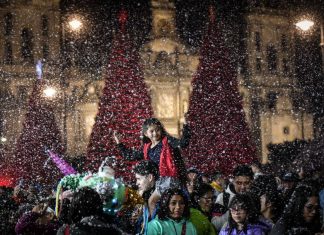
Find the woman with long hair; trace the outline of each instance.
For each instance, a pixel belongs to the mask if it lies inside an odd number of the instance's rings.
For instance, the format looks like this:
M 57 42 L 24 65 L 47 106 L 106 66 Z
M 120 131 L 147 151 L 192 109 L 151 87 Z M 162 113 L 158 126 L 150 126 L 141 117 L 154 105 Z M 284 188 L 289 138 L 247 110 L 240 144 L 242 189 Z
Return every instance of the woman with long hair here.
M 277 222 L 271 231 L 270 235 L 279 235 L 292 234 L 296 235 L 301 234 L 305 235 L 319 233 L 321 228 L 320 224 L 319 205 L 319 197 L 317 188 L 309 185 L 298 185 L 295 189 L 290 199 L 288 204 L 287 204 L 281 217 Z
M 172 234 L 177 235 L 196 235 L 197 233 L 195 228 L 193 224 L 189 221 L 190 213 L 189 203 L 187 198 L 181 189 L 174 188 L 176 189 L 169 189 L 162 194 L 160 202 L 160 207 L 157 213 L 157 217 L 148 224 L 148 228 L 147 235 L 168 235 Z
M 230 212 L 228 222 L 224 225 L 219 234 L 220 235 L 251 235 L 249 234 L 257 235 L 261 235 L 265 234 L 263 227 L 259 225 L 258 220 L 259 214 L 256 208 L 250 195 L 245 193 L 243 194 L 236 194 L 233 198 L 229 205 L 229 210 Z

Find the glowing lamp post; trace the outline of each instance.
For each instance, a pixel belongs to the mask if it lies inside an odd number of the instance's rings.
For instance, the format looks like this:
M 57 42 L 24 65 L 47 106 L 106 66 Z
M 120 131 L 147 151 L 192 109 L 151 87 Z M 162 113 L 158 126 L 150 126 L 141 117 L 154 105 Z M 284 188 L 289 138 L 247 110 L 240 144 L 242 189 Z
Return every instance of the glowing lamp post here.
M 71 30 L 74 31 L 79 31 L 82 27 L 82 22 L 78 19 L 76 18 L 71 20 L 68 22 L 68 26 L 69 25 Z
M 299 21 L 294 25 L 298 28 L 297 29 L 301 30 L 306 33 L 310 31 L 311 31 L 312 27 L 316 26 L 315 25 L 315 22 L 312 20 L 308 19 L 304 19 Z M 323 23 L 321 19 L 320 24 L 320 45 L 322 60 L 322 75 L 324 72 L 324 34 Z M 321 128 L 320 126 L 318 135 L 320 136 L 324 134 L 324 130 L 322 126 Z M 324 122 L 323 118 L 319 118 L 323 120 L 320 120 L 319 123 L 323 123 Z
M 83 27 L 83 23 L 80 17 L 76 16 L 72 16 L 62 23 L 62 41 L 63 55 L 66 55 L 68 43 L 67 45 L 66 41 L 66 30 L 74 37 L 78 36 L 77 35 Z M 64 65 L 62 72 L 61 78 L 61 82 L 63 98 L 63 110 L 62 114 L 63 124 L 63 141 L 66 151 L 67 149 L 67 98 L 68 98 L 66 93 L 67 91 L 68 85 L 67 76 L 64 72 Z M 70 47 L 72 47 L 71 62 L 71 63 L 74 68 L 75 64 L 75 56 L 74 47 L 72 43 L 70 43 Z M 64 59 L 64 64 L 66 64 L 66 62 Z M 66 56 L 62 57 L 66 59 Z
M 298 22 L 295 24 L 297 28 L 303 31 L 307 31 L 311 29 L 314 25 L 314 21 L 306 19 L 305 19 L 303 20 L 302 20 Z
M 55 89 L 52 87 L 46 87 L 48 88 L 44 89 L 43 93 L 45 97 L 50 98 L 56 97 L 55 96 L 57 92 L 56 89 Z
M 296 28 L 303 31 L 304 32 L 308 32 L 315 26 L 315 22 L 313 20 L 309 19 L 305 19 L 301 20 L 296 23 L 295 24 Z M 324 33 L 323 24 L 324 23 L 320 22 L 320 27 L 321 35 L 320 44 L 319 44 L 321 48 L 322 62 L 322 72 L 324 72 Z

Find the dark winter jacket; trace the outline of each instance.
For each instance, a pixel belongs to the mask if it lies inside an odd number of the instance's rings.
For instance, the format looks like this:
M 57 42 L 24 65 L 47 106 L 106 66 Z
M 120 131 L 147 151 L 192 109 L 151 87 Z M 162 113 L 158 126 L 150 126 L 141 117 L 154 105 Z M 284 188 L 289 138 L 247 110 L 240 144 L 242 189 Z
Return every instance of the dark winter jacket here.
M 39 219 L 42 215 L 38 213 L 29 211 L 31 212 L 24 213 L 20 218 L 17 223 L 15 227 L 16 234 L 20 235 L 21 234 L 26 234 L 31 235 L 29 234 L 42 235 L 42 234 L 47 235 L 56 234 L 57 230 L 59 226 L 58 222 L 54 221 L 52 221 L 46 224 L 41 224 L 37 223 L 37 219 Z
M 64 225 L 60 227 L 57 233 L 57 235 L 63 235 L 67 234 L 76 235 L 109 235 L 107 234 L 117 235 L 126 234 L 121 230 L 114 224 L 105 221 L 104 219 L 93 216 L 89 216 L 84 218 L 78 223 L 70 225 Z
M 14 234 L 15 222 L 16 224 L 17 219 L 15 215 L 17 210 L 18 210 L 18 206 L 12 198 L 7 195 L 1 195 L 1 192 L 0 194 L 0 234 L 5 234 L 7 235 Z
M 282 218 L 278 220 L 274 226 L 270 234 L 271 235 L 309 235 L 313 234 L 321 232 L 320 231 L 320 227 L 313 224 L 309 224 L 299 225 L 289 226 Z
M 168 143 L 172 150 L 172 152 L 176 167 L 179 171 L 179 177 L 184 184 L 186 180 L 186 171 L 183 159 L 182 160 L 180 149 L 183 148 L 187 147 L 189 145 L 190 135 L 190 130 L 188 125 L 184 125 L 183 128 L 183 134 L 181 139 L 178 139 L 168 135 L 167 138 Z M 144 145 L 141 150 L 137 150 L 129 149 L 124 145 L 121 142 L 118 146 L 118 147 L 121 152 L 122 156 L 127 160 L 143 160 L 144 158 Z M 150 153 L 149 154 L 149 158 L 151 158 Z
M 232 231 L 228 225 L 229 224 L 225 224 L 223 228 L 221 230 L 219 234 L 220 235 L 262 235 L 267 234 L 263 231 L 263 227 L 258 224 L 248 224 L 247 227 L 246 231 L 239 231 L 233 227 Z

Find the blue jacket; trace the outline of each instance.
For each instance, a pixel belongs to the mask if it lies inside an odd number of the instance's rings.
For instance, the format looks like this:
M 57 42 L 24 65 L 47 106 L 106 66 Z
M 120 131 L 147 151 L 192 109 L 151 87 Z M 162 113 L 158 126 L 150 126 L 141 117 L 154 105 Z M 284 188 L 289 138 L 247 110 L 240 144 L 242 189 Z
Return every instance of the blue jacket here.
M 220 235 L 263 235 L 267 234 L 263 231 L 263 227 L 257 224 L 249 224 L 248 223 L 246 232 L 242 231 L 238 231 L 234 228 L 230 233 L 230 229 L 228 225 L 229 224 L 225 224 L 223 228 L 221 230 L 219 234 Z

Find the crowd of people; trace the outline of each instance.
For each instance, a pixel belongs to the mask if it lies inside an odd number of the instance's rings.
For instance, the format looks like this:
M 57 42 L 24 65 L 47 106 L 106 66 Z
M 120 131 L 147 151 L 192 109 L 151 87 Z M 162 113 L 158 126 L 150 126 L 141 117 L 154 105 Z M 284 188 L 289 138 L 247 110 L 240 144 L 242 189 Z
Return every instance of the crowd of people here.
M 275 174 L 264 167 L 259 162 L 255 162 L 250 165 L 237 165 L 230 176 L 226 176 L 215 169 L 213 174 L 207 175 L 193 167 L 186 169 L 181 154 L 180 150 L 188 145 L 190 137 L 190 129 L 185 121 L 183 137 L 179 139 L 174 138 L 167 134 L 162 124 L 155 117 L 145 121 L 143 127 L 144 144 L 141 150 L 128 149 L 122 142 L 119 134 L 115 131 L 113 137 L 123 157 L 130 160 L 139 160 L 133 169 L 136 183 L 135 189 L 136 196 L 129 193 L 125 198 L 124 204 L 117 208 L 115 202 L 113 210 L 103 210 L 114 204 L 104 204 L 105 194 L 111 192 L 97 190 L 101 187 L 90 187 L 86 186 L 75 189 L 65 188 L 58 199 L 54 191 L 41 190 L 47 188 L 30 182 L 21 182 L 13 188 L 0 187 L 0 234 L 82 234 L 99 234 L 197 235 L 212 235 L 216 234 L 225 235 L 293 235 L 324 234 L 323 218 L 324 190 L 323 176 L 314 172 L 305 174 L 301 169 L 283 169 L 280 174 Z M 54 211 L 58 204 L 59 199 L 59 211 Z M 137 196 L 140 200 L 134 200 Z
M 206 176 L 194 168 L 188 168 L 187 173 L 187 179 L 185 187 L 170 187 L 163 191 L 153 211 L 149 208 L 150 204 L 149 199 L 155 191 L 159 180 L 158 167 L 152 160 L 141 160 L 133 169 L 135 176 L 138 195 L 142 198 L 142 202 L 125 210 L 118 208 L 124 212 L 112 215 L 104 213 L 102 198 L 96 190 L 89 187 L 84 187 L 77 190 L 71 195 L 61 198 L 61 205 L 60 212 L 57 216 L 54 211 L 55 205 L 55 198 L 54 194 L 47 196 L 31 183 L 26 189 L 24 185 L 17 185 L 14 189 L 2 187 L 0 191 L 0 234 L 163 234 L 219 234 L 223 235 L 238 234 L 268 234 L 273 235 L 296 234 L 323 234 L 323 199 L 324 186 L 321 178 L 303 178 L 295 172 L 290 171 L 278 176 L 259 171 L 253 172 L 252 167 L 247 165 L 240 165 L 236 167 L 230 180 L 219 172 Z

